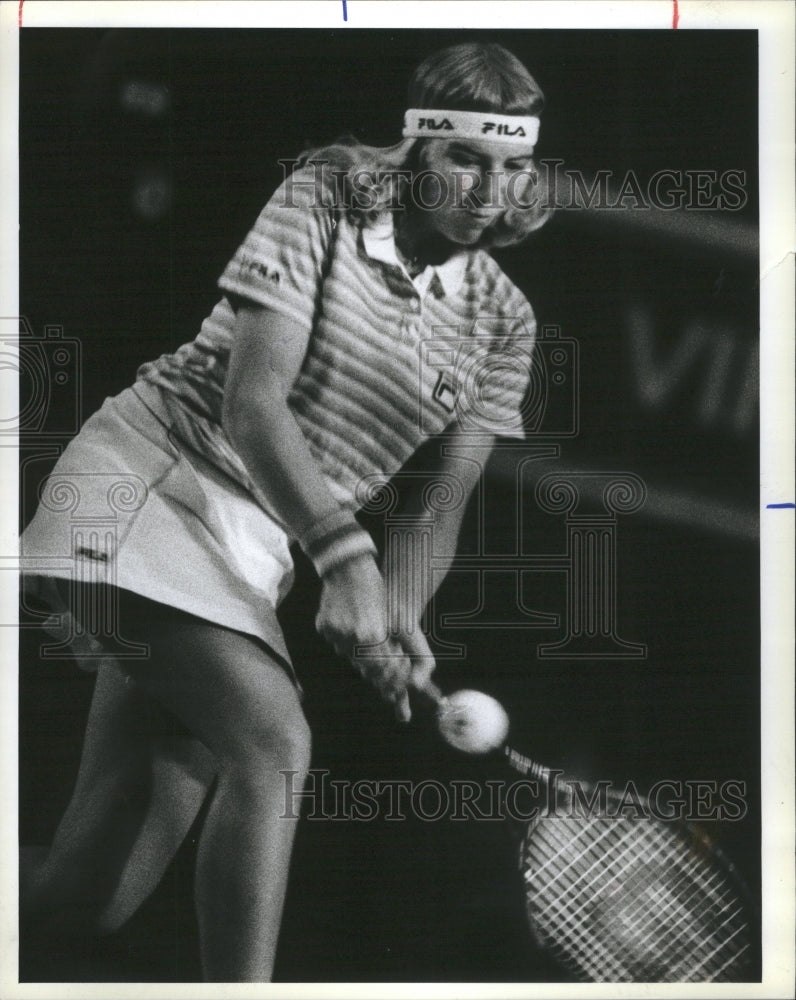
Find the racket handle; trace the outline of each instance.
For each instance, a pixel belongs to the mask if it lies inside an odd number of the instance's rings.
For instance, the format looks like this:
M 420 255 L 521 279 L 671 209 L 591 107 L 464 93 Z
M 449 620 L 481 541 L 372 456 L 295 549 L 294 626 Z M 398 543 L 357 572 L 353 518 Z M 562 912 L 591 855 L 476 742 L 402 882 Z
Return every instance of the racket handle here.
M 541 781 L 546 785 L 557 784 L 556 778 L 561 772 L 551 773 L 551 769 L 508 746 L 503 746 L 503 753 L 508 764 L 516 771 L 533 779 Z

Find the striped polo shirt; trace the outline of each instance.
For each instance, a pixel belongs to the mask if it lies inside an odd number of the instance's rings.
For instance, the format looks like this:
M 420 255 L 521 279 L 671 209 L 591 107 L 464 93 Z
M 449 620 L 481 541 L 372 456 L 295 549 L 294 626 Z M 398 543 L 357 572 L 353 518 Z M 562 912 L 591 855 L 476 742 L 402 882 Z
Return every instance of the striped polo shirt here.
M 178 438 L 256 494 L 267 507 L 221 427 L 222 400 L 235 324 L 234 304 L 239 297 L 273 309 L 294 321 L 305 359 L 287 401 L 335 498 L 354 509 L 361 505 L 357 486 L 393 475 L 428 437 L 455 430 L 481 435 L 523 436 L 523 408 L 527 405 L 535 322 L 529 303 L 485 250 L 464 250 L 412 279 L 396 255 L 391 213 L 372 223 L 361 224 L 335 205 L 333 193 L 309 166 L 289 176 L 272 197 L 219 279 L 222 296 L 194 341 L 140 368 L 137 379 L 160 386 Z

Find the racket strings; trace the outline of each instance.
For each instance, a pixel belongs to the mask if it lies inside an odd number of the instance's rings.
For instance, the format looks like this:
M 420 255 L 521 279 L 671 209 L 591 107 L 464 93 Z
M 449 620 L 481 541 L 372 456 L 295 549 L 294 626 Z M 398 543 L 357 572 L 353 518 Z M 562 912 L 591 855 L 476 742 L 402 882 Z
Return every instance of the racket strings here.
M 602 972 L 626 981 L 634 978 L 633 951 L 625 946 L 632 933 L 632 925 L 627 920 L 622 934 L 618 937 L 612 921 L 624 919 L 624 915 L 616 903 L 617 894 L 624 890 L 622 881 L 637 857 L 636 845 L 628 832 L 620 837 L 611 837 L 606 845 L 605 840 L 612 831 L 604 830 L 596 841 L 605 848 L 605 854 L 595 860 L 585 869 L 582 864 L 573 867 L 578 873 L 578 877 L 570 881 L 565 890 L 567 907 L 571 915 L 570 926 L 577 929 L 576 935 L 570 934 L 573 943 L 579 943 L 585 953 L 592 948 L 592 939 L 599 937 L 604 943 L 601 952 L 612 954 L 612 961 Z M 548 922 L 554 922 L 561 908 L 554 899 L 549 901 L 545 912 Z M 566 843 L 559 848 L 559 853 L 566 850 Z M 620 941 L 624 941 L 625 947 L 616 947 Z M 600 935 L 595 934 L 595 928 L 600 929 Z M 590 903 L 584 908 L 584 899 Z
M 750 933 L 742 908 L 719 868 L 696 856 L 673 830 L 650 820 L 633 821 L 626 818 L 575 819 L 555 817 L 537 821 L 528 833 L 524 854 L 529 911 L 536 933 L 577 976 L 598 981 L 721 981 L 745 973 L 751 948 Z
M 743 909 L 720 870 L 714 869 L 706 873 L 704 862 L 693 856 L 681 839 L 675 838 L 674 849 L 678 852 L 681 875 L 673 890 L 679 890 L 682 883 L 686 883 L 685 892 L 689 890 L 689 881 L 693 880 L 695 887 L 694 893 L 700 905 L 697 915 L 682 905 L 679 923 L 687 925 L 681 933 L 681 937 L 690 933 L 693 947 L 672 970 L 672 974 L 679 977 L 687 972 L 691 977 L 703 971 L 707 978 L 714 978 L 727 964 L 748 950 L 750 946 L 747 933 L 745 942 L 738 942 L 738 949 L 736 954 L 735 938 L 749 930 L 742 913 Z M 733 948 L 733 957 L 716 966 L 714 961 L 723 948 Z M 705 925 L 713 927 L 707 937 L 704 933 Z M 676 931 L 677 923 L 672 925 L 672 932 Z M 700 959 L 694 965 L 694 959 Z
M 628 940 L 628 928 L 633 926 L 632 921 L 634 914 L 630 912 L 624 914 L 624 931 L 619 940 L 613 943 L 623 946 L 621 950 L 622 954 L 628 954 L 627 950 Z M 655 951 L 667 958 L 666 952 L 672 950 L 666 946 L 670 943 L 662 940 L 659 948 L 656 948 Z M 641 931 L 637 930 L 636 935 L 640 944 L 649 944 L 649 941 L 645 941 L 641 936 L 642 926 Z M 653 908 L 658 901 L 653 894 L 647 901 Z M 630 891 L 633 891 L 632 879 L 626 876 L 625 883 L 630 886 Z M 640 902 L 643 907 L 644 902 L 643 897 L 637 898 L 637 904 Z M 615 975 L 620 971 L 615 968 L 610 971 Z M 648 954 L 648 960 L 653 956 Z M 722 965 L 727 966 L 726 960 Z M 605 917 L 610 917 L 610 912 Z M 730 914 L 731 919 L 735 914 Z M 649 960 L 646 965 L 649 967 Z
M 735 903 L 719 872 L 712 873 L 712 881 L 706 882 L 700 877 L 700 862 L 689 856 L 686 847 L 677 841 L 680 857 L 668 854 L 670 846 L 658 831 L 650 827 L 647 831 L 646 843 L 649 856 L 639 855 L 642 865 L 635 874 L 634 884 L 626 883 L 625 887 L 629 902 L 626 913 L 628 921 L 639 921 L 633 930 L 637 946 L 656 958 L 663 969 L 668 968 L 669 978 L 678 979 L 700 972 L 700 964 L 694 965 L 694 960 L 740 911 L 736 911 L 717 924 L 708 939 L 704 939 L 706 920 L 715 920 Z M 683 901 L 689 895 L 691 879 L 707 894 L 708 900 L 696 915 Z M 651 867 L 653 858 L 658 861 L 658 874 L 654 874 Z M 684 953 L 680 963 L 673 964 L 678 953 Z M 721 883 L 726 892 L 722 894 L 716 891 Z M 659 884 L 649 882 L 649 878 L 657 878 Z
M 671 845 L 663 839 L 659 831 L 650 828 L 645 830 L 643 843 L 637 831 L 630 830 L 636 837 L 641 865 L 625 879 L 623 889 L 628 902 L 625 912 L 630 921 L 646 916 L 635 928 L 641 946 L 648 945 L 662 952 L 666 944 L 666 937 L 682 935 L 678 928 L 694 916 L 680 905 L 679 899 L 680 893 L 688 891 L 689 880 L 697 878 L 698 861 L 687 855 L 676 858 L 669 853 Z M 645 928 L 650 928 L 647 937 L 641 937 Z M 662 924 L 666 927 L 664 932 L 659 931 Z
M 612 946 L 610 952 L 603 942 L 598 946 L 596 957 L 591 936 L 595 931 L 584 919 L 584 912 L 575 893 L 565 908 L 569 911 L 568 930 L 565 942 L 579 960 L 579 964 L 590 978 L 610 978 L 626 981 L 634 978 L 635 970 L 624 962 L 618 960 L 615 936 L 610 933 L 610 925 L 605 920 L 602 934 L 595 938 Z M 590 880 L 589 886 L 593 891 L 592 897 L 608 888 L 609 894 L 615 890 L 617 884 L 614 878 L 603 879 L 603 886 L 596 886 L 594 879 Z M 548 923 L 554 923 L 556 915 L 548 905 Z M 594 957 L 602 958 L 602 966 L 594 966 Z M 620 951 L 624 958 L 629 954 L 626 948 Z M 585 871 L 580 867 L 579 871 L 581 881 Z M 561 935 L 557 934 L 558 940 L 561 941 Z M 611 876 L 617 873 L 608 871 Z M 581 890 L 581 896 L 586 894 Z
M 546 933 L 549 942 L 559 948 L 563 945 L 589 978 L 609 976 L 620 981 L 627 981 L 631 976 L 631 971 L 615 951 L 610 949 L 605 941 L 594 935 L 591 927 L 583 918 L 582 900 L 586 894 L 585 887 L 600 893 L 609 884 L 613 876 L 609 869 L 595 870 L 601 858 L 593 846 L 602 838 L 597 837 L 576 855 L 568 854 L 568 843 L 553 835 L 552 839 L 560 842 L 554 845 L 541 838 L 538 845 L 544 860 L 540 870 L 551 872 L 563 855 L 567 854 L 567 864 L 560 867 L 553 877 L 537 894 L 538 901 L 546 903 L 539 913 L 539 924 L 547 933 L 551 927 L 555 929 L 555 938 Z M 594 820 L 586 829 L 580 830 L 573 839 L 586 835 L 597 824 Z M 583 888 L 577 885 L 593 872 L 597 877 Z M 591 863 L 585 866 L 583 860 L 588 853 Z M 578 876 L 574 880 L 571 876 L 573 871 Z M 595 885 L 602 880 L 602 886 Z
M 610 919 L 619 917 L 624 926 L 622 935 L 615 943 L 624 945 L 623 954 L 627 954 L 628 945 L 635 945 L 637 950 L 645 949 L 647 971 L 654 954 L 666 961 L 671 961 L 671 940 L 666 940 L 659 934 L 657 943 L 654 935 L 654 926 L 648 936 L 643 935 L 644 926 L 635 926 L 633 908 L 629 908 L 625 911 L 619 910 L 618 913 L 609 911 L 603 915 L 609 929 L 611 926 Z M 655 897 L 660 895 L 660 890 L 644 893 L 638 891 L 638 886 L 633 884 L 639 880 L 627 871 L 627 864 L 625 864 L 623 873 L 624 877 L 623 896 L 629 896 L 635 903 L 635 910 L 642 909 L 646 906 L 655 909 L 655 904 L 661 901 Z M 636 856 L 642 864 L 646 863 L 644 856 L 637 851 Z M 666 918 L 657 913 L 656 925 Z M 617 912 L 617 907 L 613 905 L 612 910 Z M 659 974 L 662 969 L 656 969 Z

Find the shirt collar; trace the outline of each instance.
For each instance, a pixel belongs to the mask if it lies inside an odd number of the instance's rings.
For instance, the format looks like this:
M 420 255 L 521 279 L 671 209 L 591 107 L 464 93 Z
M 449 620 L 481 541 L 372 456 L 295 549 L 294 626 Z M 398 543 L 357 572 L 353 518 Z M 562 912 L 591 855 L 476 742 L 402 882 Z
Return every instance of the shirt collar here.
M 387 213 L 382 219 L 365 224 L 362 228 L 362 237 L 365 250 L 369 257 L 400 268 L 409 276 L 397 255 L 394 233 L 394 221 L 391 213 Z M 418 278 L 424 279 L 420 283 L 427 287 L 435 275 L 438 279 L 446 296 L 455 295 L 463 283 L 468 256 L 467 251 L 460 251 L 455 253 L 440 265 L 427 267 Z

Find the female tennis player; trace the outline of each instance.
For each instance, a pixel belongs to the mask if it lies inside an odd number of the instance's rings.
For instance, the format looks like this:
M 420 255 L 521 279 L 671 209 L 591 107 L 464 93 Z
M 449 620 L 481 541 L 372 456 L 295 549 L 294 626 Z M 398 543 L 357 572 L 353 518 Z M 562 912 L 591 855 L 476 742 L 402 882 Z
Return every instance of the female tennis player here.
M 498 436 L 521 437 L 535 325 L 530 305 L 490 256 L 489 247 L 519 242 L 547 218 L 532 162 L 544 96 L 521 62 L 498 45 L 467 43 L 433 54 L 412 75 L 402 141 L 386 150 L 344 141 L 306 155 L 275 193 L 219 279 L 220 299 L 193 342 L 140 368 L 135 385 L 105 402 L 68 447 L 43 490 L 41 504 L 22 541 L 27 566 L 49 566 L 26 576 L 26 586 L 51 605 L 97 677 L 76 788 L 47 857 L 22 867 L 22 918 L 39 926 L 60 916 L 107 931 L 118 927 L 155 887 L 212 786 L 199 842 L 195 889 L 204 977 L 209 981 L 267 981 L 271 978 L 295 826 L 284 812 L 284 770 L 307 775 L 311 737 L 301 706 L 301 690 L 275 611 L 292 582 L 291 543 L 299 543 L 323 581 L 316 622 L 319 633 L 369 680 L 402 720 L 409 719 L 408 688 L 422 686 L 435 665 L 418 620 L 430 592 L 409 604 L 406 572 L 416 579 L 430 575 L 380 566 L 373 541 L 356 519 L 369 484 L 392 477 L 427 438 L 445 437 L 436 471 L 468 498 Z M 108 635 L 100 652 L 80 620 L 116 607 L 123 639 L 148 644 L 149 656 L 123 659 L 124 646 Z M 465 502 L 434 515 L 435 583 L 455 551 Z M 113 544 L 99 531 L 74 532 L 77 511 L 108 509 L 113 508 Z M 406 502 L 409 514 L 426 515 L 419 492 Z M 58 569 L 51 557 L 71 552 L 74 566 Z

